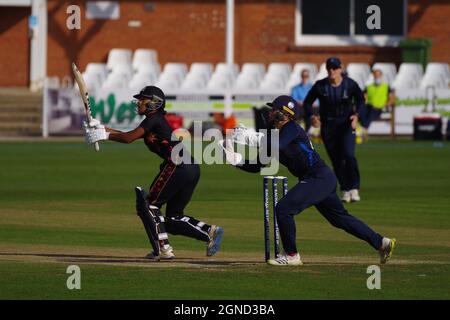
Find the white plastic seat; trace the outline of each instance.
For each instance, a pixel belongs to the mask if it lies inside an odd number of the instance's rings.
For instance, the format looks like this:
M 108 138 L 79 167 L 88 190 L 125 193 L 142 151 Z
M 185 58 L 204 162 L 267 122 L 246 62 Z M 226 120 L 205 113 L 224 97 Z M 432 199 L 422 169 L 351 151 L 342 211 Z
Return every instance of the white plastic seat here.
M 219 90 L 219 91 L 231 89 L 234 83 L 232 75 L 223 73 L 224 74 L 218 74 L 214 73 L 207 85 L 207 88 L 213 90 Z
M 255 78 L 257 83 L 258 83 L 263 79 L 265 72 L 265 68 L 263 64 L 257 63 L 244 63 L 242 67 L 241 72 L 238 77 L 238 79 L 241 75 L 244 76 L 251 76 Z
M 446 79 L 450 79 L 450 73 L 449 66 L 447 63 L 443 63 L 431 62 L 432 63 L 428 63 L 427 68 L 426 66 L 425 76 L 430 75 L 441 75 Z
M 143 64 L 145 65 L 141 65 L 141 66 L 136 72 L 136 74 L 153 74 L 157 76 L 158 78 L 161 73 L 161 68 L 159 64 Z
M 200 63 L 196 62 L 198 63 L 192 63 L 190 68 L 189 73 L 194 74 L 198 74 L 207 75 L 208 79 L 212 76 L 213 72 L 213 65 L 210 63 Z
M 437 89 L 444 89 L 448 88 L 449 83 L 449 79 L 444 76 L 444 74 L 440 74 L 428 73 L 430 74 L 425 74 L 420 84 L 420 88 L 425 89 L 431 86 Z
M 108 74 L 107 68 L 105 63 L 88 63 L 86 67 L 85 73 L 88 74 L 97 75 L 102 83 L 105 81 Z
M 404 75 L 409 74 L 407 75 L 412 75 L 420 79 L 423 75 L 423 68 L 421 64 L 417 63 L 402 63 L 400 66 L 399 70 L 398 75 Z
M 397 75 L 393 83 L 392 82 L 392 87 L 395 89 L 410 89 L 410 90 L 418 88 L 420 83 L 419 82 L 416 78 L 409 75 Z
M 371 72 L 371 70 L 369 64 L 365 63 L 349 63 L 346 68 L 347 72 L 351 78 L 350 74 L 357 74 L 361 75 L 364 79 L 367 79 L 369 76 Z
M 156 50 L 150 49 L 144 49 L 140 48 L 142 49 L 137 49 L 134 53 L 132 63 L 132 67 L 134 71 L 138 71 L 140 67 L 144 66 L 145 65 L 157 64 L 158 62 L 158 58 Z
M 264 77 L 260 84 L 261 87 L 265 82 L 264 87 L 265 87 L 270 83 L 276 86 L 277 88 L 278 89 L 286 87 L 287 79 L 284 74 L 278 73 L 267 73 Z
M 215 78 L 226 78 L 228 82 L 229 82 L 232 84 L 235 82 L 237 77 L 232 70 L 226 69 L 224 69 L 218 72 L 214 72 L 210 80 L 211 80 Z
M 206 87 L 207 84 L 212 74 L 212 64 L 206 63 L 193 63 L 190 68 L 190 70 L 185 79 L 183 83 L 182 88 L 190 89 L 188 88 L 198 89 Z
M 225 64 L 220 64 L 222 65 L 218 66 L 212 75 L 211 79 L 215 77 L 226 77 L 232 83 L 234 83 L 239 73 L 236 70 L 237 65 L 235 65 L 229 66 Z
M 161 82 L 157 82 L 156 86 L 157 86 L 163 90 L 165 92 L 170 92 L 175 91 L 179 89 L 179 87 L 176 82 L 170 81 L 159 81 Z
M 181 87 L 183 89 L 188 89 L 186 90 L 192 89 L 196 90 L 206 88 L 207 84 L 207 80 L 205 78 L 204 74 L 195 74 L 189 73 L 185 79 Z
M 132 55 L 132 51 L 129 49 L 121 49 L 117 48 L 115 49 L 111 49 L 108 55 L 107 62 L 107 67 L 108 71 L 112 71 L 118 67 L 119 66 L 123 66 L 125 65 L 130 67 L 131 68 Z
M 271 77 L 265 77 L 261 83 L 259 88 L 261 89 L 268 90 L 274 90 L 283 89 L 285 86 L 285 82 L 281 77 L 273 76 Z
M 129 83 L 128 87 L 131 89 L 135 90 L 139 90 L 147 86 L 151 85 L 155 85 L 158 79 L 156 75 L 152 73 L 146 73 L 140 72 L 142 73 L 136 73 L 133 77 Z
M 421 64 L 415 63 L 402 63 L 397 74 L 393 83 L 393 87 L 397 89 L 402 88 L 412 89 L 416 89 L 419 87 L 423 74 L 423 68 Z
M 242 90 L 253 89 L 257 89 L 259 86 L 259 82 L 255 75 L 251 73 L 241 73 L 238 77 L 234 86 L 237 89 Z
M 363 89 L 365 86 L 370 74 L 370 67 L 368 64 L 362 63 L 349 63 L 346 69 L 348 76 L 352 79 L 357 82 L 360 88 Z
M 267 70 L 266 77 L 270 77 L 274 75 L 278 75 L 282 77 L 284 81 L 287 81 L 290 75 L 292 69 L 290 64 L 288 63 L 270 63 Z
M 228 64 L 224 63 L 218 63 L 216 66 L 214 73 L 217 74 L 225 73 L 229 73 L 232 74 L 233 78 L 236 79 L 239 73 L 239 66 L 236 64 L 234 64 L 230 66 Z
M 160 87 L 164 92 L 164 88 L 168 89 L 169 90 L 176 90 L 180 88 L 184 78 L 181 78 L 181 74 L 178 72 L 171 72 L 171 70 L 168 71 L 170 72 L 163 72 L 159 77 L 156 86 Z
M 166 63 L 163 70 L 163 74 L 174 74 L 178 75 L 181 80 L 186 76 L 187 72 L 187 65 L 183 63 Z
M 118 65 L 110 72 L 110 76 L 112 74 L 119 74 L 123 76 L 128 80 L 126 81 L 130 81 L 133 76 L 133 71 L 131 67 L 131 65 Z
M 116 73 L 110 73 L 107 78 L 106 81 L 102 84 L 102 88 L 105 89 L 112 90 L 119 89 L 123 89 L 128 87 L 128 82 L 129 82 L 127 78 L 124 74 Z

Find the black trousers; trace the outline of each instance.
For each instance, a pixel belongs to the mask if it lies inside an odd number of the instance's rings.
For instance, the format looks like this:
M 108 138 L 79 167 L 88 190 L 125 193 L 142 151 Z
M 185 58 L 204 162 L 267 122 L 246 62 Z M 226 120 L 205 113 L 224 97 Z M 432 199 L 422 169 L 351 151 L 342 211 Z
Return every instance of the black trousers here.
M 360 185 L 360 176 L 358 164 L 355 154 L 355 148 L 356 144 L 355 139 L 355 132 L 351 126 L 350 121 L 340 122 L 336 122 L 323 122 L 321 128 L 321 135 L 327 152 L 330 158 L 336 176 L 342 191 L 348 191 L 352 189 L 359 189 Z
M 160 171 L 150 187 L 148 198 L 150 204 L 160 208 L 166 204 L 165 217 L 166 215 L 165 224 L 167 232 L 171 234 L 188 236 L 206 242 L 210 240 L 208 233 L 211 226 L 190 216 L 184 215 L 184 209 L 190 201 L 200 177 L 200 169 L 198 164 L 184 164 L 177 166 L 170 162 L 163 162 L 160 167 Z
M 281 198 L 276 207 L 276 214 L 282 242 L 284 250 L 287 254 L 298 252 L 296 245 L 296 225 L 293 217 L 307 208 L 314 205 L 321 214 L 328 220 L 330 224 L 345 231 L 350 234 L 369 243 L 374 249 L 378 250 L 381 246 L 382 240 L 382 236 L 374 231 L 362 221 L 348 213 L 336 193 L 336 179 L 332 171 L 326 166 L 305 177 L 291 189 L 285 196 Z

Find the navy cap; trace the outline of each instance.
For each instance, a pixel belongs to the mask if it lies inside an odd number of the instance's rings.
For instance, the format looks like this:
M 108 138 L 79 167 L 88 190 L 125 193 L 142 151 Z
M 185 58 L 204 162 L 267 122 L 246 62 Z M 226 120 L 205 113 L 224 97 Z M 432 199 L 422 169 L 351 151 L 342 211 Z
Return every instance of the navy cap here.
M 335 68 L 341 68 L 341 61 L 336 57 L 331 57 L 326 60 L 326 69 Z
M 146 86 L 139 92 L 140 93 L 133 96 L 133 97 L 140 100 L 145 99 L 153 99 L 154 96 L 165 102 L 165 96 L 162 90 L 159 88 L 155 86 Z
M 277 109 L 288 115 L 290 117 L 295 119 L 298 118 L 300 111 L 297 102 L 291 96 L 285 95 L 281 95 L 274 99 L 272 103 L 267 103 L 268 106 L 274 109 Z

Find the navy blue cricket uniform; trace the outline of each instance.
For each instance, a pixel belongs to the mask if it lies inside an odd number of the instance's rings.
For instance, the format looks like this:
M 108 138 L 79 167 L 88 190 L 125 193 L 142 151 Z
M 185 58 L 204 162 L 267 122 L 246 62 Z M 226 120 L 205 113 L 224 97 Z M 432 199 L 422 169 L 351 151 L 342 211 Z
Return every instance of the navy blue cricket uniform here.
M 296 229 L 294 217 L 306 208 L 314 205 L 318 210 L 332 225 L 345 231 L 367 242 L 376 250 L 380 249 L 382 242 L 382 236 L 375 232 L 363 222 L 348 213 L 336 193 L 336 177 L 314 149 L 312 144 L 303 128 L 293 121 L 289 121 L 279 131 L 279 162 L 288 168 L 291 173 L 300 180 L 278 203 L 275 210 L 284 251 L 289 254 L 298 252 L 296 245 Z M 246 162 L 236 167 L 249 172 L 259 172 L 264 165 L 260 163 L 252 163 Z M 270 137 L 266 137 L 269 142 Z
M 332 86 L 328 78 L 317 81 L 307 95 L 304 102 L 305 114 L 308 119 L 312 114 L 312 104 L 317 98 L 320 103 L 319 111 L 321 123 L 321 136 L 333 166 L 334 171 L 338 179 L 342 191 L 347 191 L 360 188 L 360 177 L 357 159 L 355 156 L 355 132 L 351 125 L 350 115 L 357 114 L 364 108 L 364 99 L 363 94 L 357 83 L 349 77 L 344 76 L 340 86 Z M 354 110 L 354 105 L 356 105 L 356 110 Z

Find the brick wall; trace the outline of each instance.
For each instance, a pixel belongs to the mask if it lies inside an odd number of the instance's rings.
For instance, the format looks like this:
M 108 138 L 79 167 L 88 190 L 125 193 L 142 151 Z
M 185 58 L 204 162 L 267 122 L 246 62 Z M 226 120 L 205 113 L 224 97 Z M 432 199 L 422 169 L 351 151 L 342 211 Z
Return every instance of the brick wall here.
M 253 61 L 267 63 L 278 61 L 294 63 L 299 62 L 312 62 L 319 65 L 331 56 L 339 56 L 344 64 L 351 62 L 364 62 L 369 63 L 386 61 L 400 63 L 400 50 L 396 48 L 386 48 L 363 46 L 295 46 L 295 19 L 296 1 L 284 1 L 268 1 L 264 6 L 254 1 L 242 1 L 238 6 L 236 17 L 237 30 L 236 43 L 236 60 L 240 63 Z
M 61 75 L 70 74 L 69 61 L 76 60 L 82 68 L 90 61 L 106 61 L 107 52 L 113 47 L 125 47 L 133 49 L 144 47 L 153 48 L 158 51 L 160 63 L 183 61 L 187 63 L 198 61 L 217 63 L 225 60 L 225 24 L 226 20 L 225 1 L 212 0 L 204 1 L 121 1 L 121 16 L 119 20 L 86 20 L 83 14 L 81 31 L 69 31 L 64 28 L 66 16 L 65 10 L 69 2 L 50 0 L 49 7 L 52 18 L 49 24 L 49 75 Z M 401 62 L 401 49 L 363 46 L 337 47 L 314 47 L 308 46 L 296 47 L 294 37 L 296 0 L 262 1 L 242 0 L 236 1 L 235 22 L 235 59 L 237 63 L 250 62 L 259 62 L 266 63 L 280 61 L 293 63 L 301 61 L 319 64 L 331 55 L 338 55 L 344 63 L 352 62 L 363 62 L 372 63 L 378 61 Z M 450 23 L 446 21 L 450 15 L 450 6 L 443 0 L 418 1 L 410 0 L 408 11 L 409 32 L 411 37 L 430 37 L 434 39 L 432 57 L 434 61 L 450 61 L 449 46 Z M 142 24 L 141 28 L 132 28 L 128 26 L 128 20 L 140 20 Z M 153 11 L 144 11 L 145 3 L 153 3 Z M 69 1 L 73 4 L 80 4 L 84 13 L 84 1 Z
M 431 0 L 425 1 L 413 0 L 409 0 L 408 15 L 409 36 L 413 38 L 431 38 L 433 42 L 432 49 L 432 60 L 437 62 L 440 61 L 450 63 L 450 1 L 446 0 Z
M 144 10 L 144 1 L 122 1 L 120 5 L 120 20 L 86 20 L 84 14 L 84 1 L 72 1 L 68 2 L 50 1 L 48 10 L 52 13 L 49 22 L 49 56 L 48 71 L 49 75 L 71 75 L 69 61 L 76 61 L 83 70 L 88 62 L 105 62 L 110 49 L 123 47 L 132 49 L 143 48 L 152 48 L 158 51 L 160 63 L 173 62 L 188 62 L 202 61 L 216 63 L 224 60 L 225 48 L 225 1 L 196 1 L 187 3 L 183 1 L 152 1 L 155 9 L 151 12 Z M 67 18 L 66 9 L 69 3 L 81 5 L 82 13 L 81 30 L 68 31 L 64 24 Z M 133 28 L 128 26 L 129 20 L 139 20 L 142 24 L 140 28 Z
M 28 17 L 31 11 L 31 8 L 8 8 L 7 12 L 3 7 L 0 10 L 0 86 L 27 86 L 29 83 L 29 60 L 30 44 L 28 36 Z
M 70 61 L 76 61 L 82 70 L 90 62 L 105 62 L 109 49 L 124 47 L 132 49 L 143 48 L 153 48 L 158 51 L 160 63 L 181 61 L 188 63 L 199 61 L 216 63 L 225 60 L 225 45 L 226 1 L 221 0 L 185 1 L 178 0 L 130 1 L 120 1 L 120 20 L 85 20 L 85 1 L 80 0 L 66 1 L 48 0 L 49 19 L 48 56 L 48 75 L 53 76 L 71 76 Z M 401 58 L 400 49 L 361 46 L 355 47 L 296 47 L 294 37 L 296 0 L 286 0 L 259 1 L 253 0 L 236 0 L 235 21 L 235 59 L 237 63 L 250 62 L 268 63 L 277 61 L 294 63 L 299 61 L 321 63 L 330 55 L 337 55 L 346 63 L 351 61 L 358 62 L 391 61 L 399 63 Z M 450 23 L 447 19 L 450 15 L 450 2 L 446 0 L 409 0 L 408 15 L 409 37 L 429 37 L 433 39 L 432 60 L 450 62 Z M 0 26 L 10 23 L 6 31 L 0 30 L 0 46 L 8 48 L 16 54 L 0 53 L 14 60 L 1 59 L 0 84 L 24 85 L 28 83 L 29 57 L 22 57 L 22 53 L 29 52 L 29 44 L 27 39 L 26 16 L 21 9 L 0 10 Z M 82 30 L 70 31 L 66 29 L 67 7 L 71 4 L 78 4 L 82 10 Z M 143 24 L 138 28 L 128 27 L 129 20 L 139 20 Z M 153 10 L 149 11 L 144 10 L 146 4 L 153 4 Z M 14 66 L 14 71 L 8 70 Z

